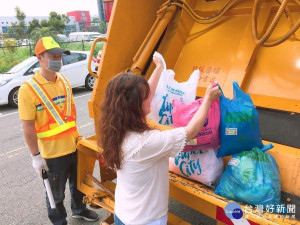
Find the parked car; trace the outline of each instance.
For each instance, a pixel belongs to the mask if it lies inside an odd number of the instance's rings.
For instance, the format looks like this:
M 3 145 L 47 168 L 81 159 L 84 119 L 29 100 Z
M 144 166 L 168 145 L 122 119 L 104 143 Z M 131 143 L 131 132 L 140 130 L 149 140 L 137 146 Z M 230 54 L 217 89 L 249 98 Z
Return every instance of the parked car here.
M 20 46 L 26 46 L 33 45 L 34 44 L 32 40 L 26 39 L 19 39 L 21 40 L 17 40 L 17 44 Z
M 62 34 L 57 34 L 57 36 L 59 39 L 59 41 L 64 42 L 68 42 L 69 40 L 69 39 L 66 35 Z
M 96 37 L 100 36 L 104 35 L 103 34 L 96 32 L 71 32 L 69 35 L 69 40 L 70 42 L 87 41 L 93 41 Z
M 33 56 L 16 65 L 7 72 L 0 75 L 0 105 L 8 104 L 16 108 L 18 104 L 18 92 L 19 88 L 23 82 L 27 81 L 34 73 L 34 72 L 40 68 L 40 64 L 35 56 Z M 87 67 L 88 58 L 90 53 L 81 51 L 72 51 L 70 55 L 62 55 L 62 61 L 63 65 L 60 72 L 67 77 L 71 84 L 73 88 L 77 87 L 84 86 L 89 90 L 93 90 L 95 78 L 89 74 Z M 95 64 L 92 60 L 91 68 L 95 71 Z
M 100 37 L 104 37 L 105 39 L 106 35 L 107 34 L 92 34 L 94 35 L 90 35 L 90 40 L 91 42 L 95 40 L 96 38 Z

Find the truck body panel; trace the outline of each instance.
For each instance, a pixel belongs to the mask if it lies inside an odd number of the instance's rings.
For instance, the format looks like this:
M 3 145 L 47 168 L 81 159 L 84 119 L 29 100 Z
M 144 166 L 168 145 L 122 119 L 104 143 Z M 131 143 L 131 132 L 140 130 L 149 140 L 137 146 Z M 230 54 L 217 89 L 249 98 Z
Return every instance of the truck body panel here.
M 272 143 L 275 147 L 268 151 L 276 160 L 279 166 L 281 176 L 282 202 L 286 204 L 294 204 L 296 208 L 295 218 L 275 216 L 271 213 L 248 212 L 248 217 L 243 217 L 257 224 L 300 224 L 300 69 L 300 32 L 297 28 L 293 35 L 280 44 L 273 47 L 263 47 L 253 34 L 253 22 L 257 22 L 258 39 L 264 36 L 281 6 L 274 0 L 260 1 L 258 16 L 253 16 L 254 2 L 249 0 L 239 1 L 204 1 L 186 0 L 184 6 L 180 5 L 183 1 L 170 1 L 166 2 L 161 0 L 144 1 L 136 0 L 116 0 L 114 3 L 106 36 L 107 40 L 103 49 L 94 90 L 89 105 L 90 116 L 94 119 L 96 128 L 100 112 L 100 104 L 108 81 L 115 75 L 123 71 L 131 71 L 148 79 L 153 70 L 152 56 L 155 50 L 163 55 L 168 68 L 175 71 L 175 79 L 179 82 L 186 81 L 194 69 L 200 69 L 200 78 L 197 90 L 197 96 L 202 97 L 207 86 L 214 81 L 218 81 L 226 97 L 232 98 L 232 82 L 237 81 L 244 92 L 249 93 L 259 112 L 259 118 L 262 137 L 265 144 Z M 228 224 L 223 216 L 226 203 L 233 201 L 214 194 L 213 189 L 194 181 L 189 180 L 170 173 L 170 197 L 218 221 L 218 224 Z M 113 214 L 114 199 L 104 191 L 94 186 L 93 182 L 86 174 L 93 174 L 95 162 L 101 158 L 101 150 L 97 145 L 97 139 L 100 134 L 96 134 L 79 142 L 78 188 L 87 195 L 86 202 L 106 208 Z M 300 7 L 296 1 L 289 1 L 274 30 L 267 40 L 267 44 L 283 37 L 293 25 L 300 21 Z M 115 177 L 115 172 L 103 166 L 100 161 L 101 183 L 114 192 L 112 181 Z M 210 18 L 196 21 L 185 7 L 188 5 L 199 18 Z M 169 224 L 177 224 L 180 219 L 172 215 L 169 219 Z M 247 204 L 241 204 L 243 210 L 247 209 Z M 230 157 L 224 157 L 224 164 L 228 161 Z M 171 128 L 160 125 L 162 130 Z

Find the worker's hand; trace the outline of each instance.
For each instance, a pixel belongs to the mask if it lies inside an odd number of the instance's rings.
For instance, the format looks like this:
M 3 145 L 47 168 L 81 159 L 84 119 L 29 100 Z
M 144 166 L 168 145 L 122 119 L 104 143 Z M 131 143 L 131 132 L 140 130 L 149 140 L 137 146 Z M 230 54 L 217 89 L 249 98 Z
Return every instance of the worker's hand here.
M 36 171 L 41 179 L 42 179 L 42 169 L 46 170 L 47 171 L 49 170 L 45 160 L 40 154 L 34 156 L 32 155 L 33 162 L 32 160 L 32 165 L 33 167 Z
M 218 85 L 217 86 L 217 82 L 214 83 L 208 86 L 206 90 L 205 97 L 209 102 L 212 102 L 220 97 L 221 93 L 221 92 Z
M 80 137 L 79 135 L 76 139 L 76 144 L 84 137 L 80 135 Z

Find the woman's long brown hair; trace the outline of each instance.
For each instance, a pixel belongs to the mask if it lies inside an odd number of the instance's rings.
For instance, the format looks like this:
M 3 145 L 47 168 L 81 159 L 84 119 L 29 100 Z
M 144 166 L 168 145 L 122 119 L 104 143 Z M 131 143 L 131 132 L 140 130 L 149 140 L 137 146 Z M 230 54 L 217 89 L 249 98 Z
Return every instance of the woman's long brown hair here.
M 98 140 L 98 144 L 103 150 L 103 157 L 108 166 L 114 169 L 121 169 L 121 157 L 122 153 L 121 146 L 127 131 L 143 132 L 150 129 L 146 121 L 146 116 L 142 107 L 144 100 L 148 98 L 150 94 L 150 90 L 148 82 L 143 77 L 129 73 L 121 73 L 108 82 L 105 93 L 105 96 L 101 105 L 101 114 L 99 122 L 99 129 L 100 139 Z

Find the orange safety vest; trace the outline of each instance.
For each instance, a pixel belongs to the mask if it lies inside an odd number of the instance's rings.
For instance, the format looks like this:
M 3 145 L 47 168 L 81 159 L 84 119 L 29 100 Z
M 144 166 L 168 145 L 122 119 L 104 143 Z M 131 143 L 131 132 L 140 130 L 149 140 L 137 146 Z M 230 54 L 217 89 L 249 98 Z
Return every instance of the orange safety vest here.
M 47 92 L 34 77 L 26 82 L 35 95 L 40 101 L 46 111 L 48 116 L 48 120 L 45 124 L 38 128 L 36 130 L 38 138 L 45 140 L 54 140 L 71 133 L 77 130 L 76 125 L 76 111 L 74 106 L 71 101 L 71 88 L 69 84 L 66 80 L 64 76 L 58 73 L 57 73 L 64 85 L 64 89 L 65 99 L 64 108 L 63 112 L 60 111 L 50 96 Z

